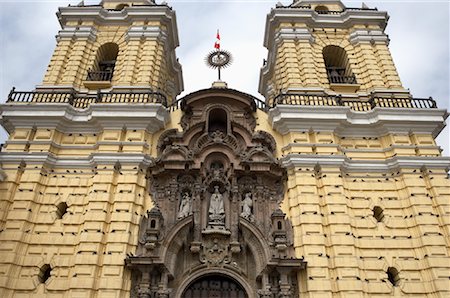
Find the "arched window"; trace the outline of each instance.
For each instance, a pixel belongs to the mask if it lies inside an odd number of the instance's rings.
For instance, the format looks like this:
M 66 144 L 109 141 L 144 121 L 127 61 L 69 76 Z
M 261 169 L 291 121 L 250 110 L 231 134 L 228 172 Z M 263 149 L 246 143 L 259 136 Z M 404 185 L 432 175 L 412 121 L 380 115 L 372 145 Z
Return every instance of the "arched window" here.
M 389 267 L 387 271 L 388 279 L 391 283 L 394 286 L 398 286 L 398 284 L 400 280 L 399 274 L 398 270 L 394 267 Z
M 319 14 L 327 14 L 329 11 L 328 7 L 322 5 L 318 5 L 314 10 Z
M 218 108 L 214 108 L 216 109 L 211 110 L 209 114 L 208 125 L 208 132 L 212 133 L 210 132 L 220 131 L 226 134 L 227 132 L 227 122 L 228 124 L 227 118 L 227 114 L 225 110 Z
M 50 265 L 48 264 L 44 264 L 40 269 L 38 276 L 39 282 L 44 283 L 49 279 L 51 275 L 51 271 L 52 269 Z
M 112 81 L 113 73 L 117 58 L 119 49 L 117 44 L 113 43 L 105 43 L 98 49 L 95 64 L 91 70 L 89 70 L 87 78 L 88 81 Z
M 335 84 L 356 84 L 356 79 L 350 67 L 346 51 L 342 48 L 338 46 L 330 45 L 323 48 L 323 55 L 328 77 L 330 83 Z

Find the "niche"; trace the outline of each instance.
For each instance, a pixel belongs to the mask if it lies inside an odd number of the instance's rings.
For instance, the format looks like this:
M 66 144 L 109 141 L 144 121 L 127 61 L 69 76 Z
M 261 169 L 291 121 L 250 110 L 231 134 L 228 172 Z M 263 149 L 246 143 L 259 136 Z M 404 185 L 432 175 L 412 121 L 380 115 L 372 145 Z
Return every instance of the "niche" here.
M 218 131 L 223 132 L 221 133 L 227 134 L 228 120 L 228 116 L 225 110 L 224 110 L 220 108 L 214 108 L 209 112 L 208 123 L 208 133 L 212 133 Z

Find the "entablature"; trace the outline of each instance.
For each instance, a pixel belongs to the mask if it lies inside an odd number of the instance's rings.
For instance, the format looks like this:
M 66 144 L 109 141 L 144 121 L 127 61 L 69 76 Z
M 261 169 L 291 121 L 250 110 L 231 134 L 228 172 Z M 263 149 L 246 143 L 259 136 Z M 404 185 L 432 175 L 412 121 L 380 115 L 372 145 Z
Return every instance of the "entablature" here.
M 67 103 L 9 103 L 0 105 L 0 122 L 7 131 L 11 134 L 18 128 L 31 128 L 35 126 L 41 128 L 55 129 L 64 133 L 82 132 L 89 133 L 96 133 L 106 129 L 117 129 L 121 130 L 125 127 L 129 129 L 143 129 L 153 133 L 165 127 L 169 120 L 169 114 L 167 110 L 163 105 L 158 103 L 110 104 L 91 104 L 85 109 L 76 108 Z
M 365 112 L 357 112 L 346 106 L 312 106 L 290 105 L 278 104 L 269 111 L 269 120 L 275 130 L 282 134 L 297 131 L 329 131 L 341 136 L 380 136 L 397 133 L 406 134 L 410 133 L 423 134 L 431 134 L 434 138 L 440 133 L 445 126 L 445 121 L 449 114 L 443 109 L 390 108 L 386 108 L 376 107 L 372 110 Z

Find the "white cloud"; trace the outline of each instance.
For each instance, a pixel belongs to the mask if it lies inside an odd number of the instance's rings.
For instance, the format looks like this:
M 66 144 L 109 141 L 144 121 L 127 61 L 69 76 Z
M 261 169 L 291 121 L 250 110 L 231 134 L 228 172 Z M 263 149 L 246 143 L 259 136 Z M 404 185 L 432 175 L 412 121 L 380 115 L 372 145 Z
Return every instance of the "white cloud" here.
M 223 78 L 228 82 L 229 87 L 246 92 L 261 98 L 257 91 L 258 87 L 259 71 L 267 52 L 263 45 L 264 26 L 267 14 L 277 1 L 167 1 L 176 11 L 181 46 L 176 51 L 183 68 L 185 88 L 183 95 L 204 88 L 209 88 L 216 77 L 216 71 L 208 68 L 204 62 L 204 56 L 213 49 L 216 29 L 220 29 L 223 48 L 231 51 L 234 57 L 234 63 L 223 71 Z M 391 17 L 387 29 L 391 39 L 390 49 L 404 86 L 411 89 L 412 94 L 417 97 L 434 97 L 441 108 L 449 108 L 449 69 L 450 65 L 449 48 L 449 2 L 426 1 L 422 2 L 394 1 L 364 1 L 368 6 L 388 11 Z M 28 1 L 0 2 L 0 101 L 4 102 L 11 87 L 16 86 L 21 90 L 32 90 L 36 84 L 40 84 L 55 45 L 54 37 L 60 28 L 55 14 L 58 6 L 75 5 L 80 1 L 47 1 Z M 446 156 L 450 153 L 448 129 L 438 139 L 439 144 L 447 149 Z M 347 6 L 354 7 L 361 5 L 361 1 L 343 1 Z M 6 136 L 0 134 L 0 143 L 4 142 Z M 97 0 L 88 0 L 86 4 L 95 4 Z M 281 1 L 286 5 L 292 1 Z

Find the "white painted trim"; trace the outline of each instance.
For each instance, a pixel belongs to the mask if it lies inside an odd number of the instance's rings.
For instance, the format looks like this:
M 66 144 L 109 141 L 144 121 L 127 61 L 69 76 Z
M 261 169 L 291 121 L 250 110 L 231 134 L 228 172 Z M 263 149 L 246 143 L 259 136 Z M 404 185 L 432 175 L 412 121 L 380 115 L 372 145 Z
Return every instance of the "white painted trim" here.
M 269 121 L 274 129 L 284 135 L 290 132 L 299 131 L 325 131 L 332 132 L 339 136 L 346 136 L 377 137 L 389 134 L 407 134 L 411 133 L 422 134 L 430 134 L 436 137 L 442 130 L 445 126 L 445 120 L 449 115 L 446 110 L 438 109 L 390 108 L 376 108 L 367 112 L 357 112 L 350 109 L 350 107 L 282 105 L 278 105 L 269 111 Z
M 140 104 L 136 103 L 130 104 L 91 104 L 88 108 L 83 110 L 75 108 L 68 104 L 44 103 L 8 103 L 0 105 L 0 122 L 10 134 L 17 128 L 29 128 L 35 126 L 43 128 L 55 129 L 64 133 L 97 133 L 106 129 L 121 129 L 125 127 L 128 129 L 144 129 L 151 133 L 154 133 L 164 128 L 170 118 L 168 110 L 160 104 Z
M 350 28 L 359 24 L 366 25 L 364 24 L 377 25 L 383 29 L 387 26 L 388 14 L 382 11 L 364 10 L 347 10 L 338 15 L 318 14 L 311 9 L 287 8 L 277 8 L 272 10 L 267 16 L 264 39 L 264 46 L 268 49 L 273 49 L 274 36 L 276 35 L 275 30 L 282 23 L 304 23 L 310 28 Z
M 23 161 L 28 165 L 42 165 L 59 168 L 92 168 L 98 165 L 113 165 L 118 162 L 124 165 L 130 165 L 141 164 L 148 167 L 154 163 L 154 159 L 150 156 L 146 154 L 121 152 L 119 153 L 93 153 L 86 157 L 74 156 L 57 156 L 48 152 L 37 153 L 37 152 L 28 153 L 22 152 L 2 152 L 0 155 L 0 162 L 3 163 L 4 168 L 7 168 L 7 164 L 16 164 Z
M 85 26 L 81 27 L 77 26 L 78 27 L 66 27 L 59 31 L 57 36 L 56 37 L 57 40 L 64 39 L 87 39 L 93 42 L 95 42 L 95 41 L 97 37 L 97 30 L 93 27 Z
M 373 30 L 355 29 L 349 36 L 349 40 L 352 44 L 365 43 L 380 43 L 388 45 L 389 43 L 389 37 L 383 31 L 379 30 Z
M 290 168 L 320 165 L 323 166 L 339 167 L 345 171 L 354 172 L 377 172 L 396 171 L 405 168 L 412 168 L 416 169 L 424 166 L 428 168 L 441 169 L 448 171 L 450 168 L 450 157 L 394 157 L 383 160 L 353 160 L 341 155 L 318 155 L 296 154 L 290 154 L 282 158 L 282 164 L 289 169 Z

